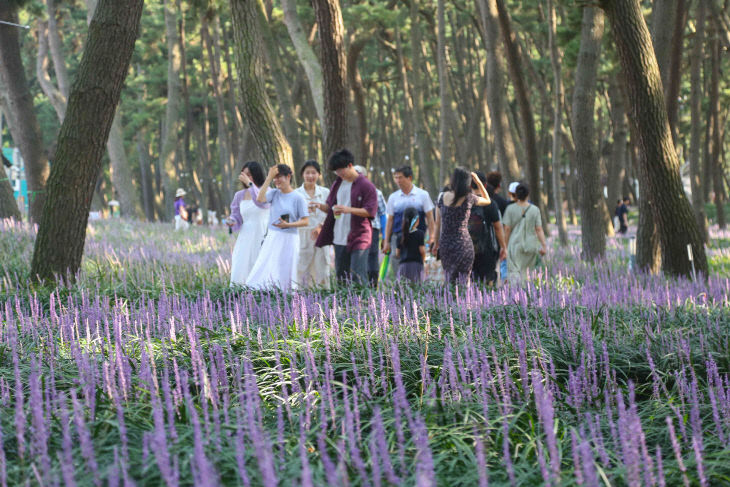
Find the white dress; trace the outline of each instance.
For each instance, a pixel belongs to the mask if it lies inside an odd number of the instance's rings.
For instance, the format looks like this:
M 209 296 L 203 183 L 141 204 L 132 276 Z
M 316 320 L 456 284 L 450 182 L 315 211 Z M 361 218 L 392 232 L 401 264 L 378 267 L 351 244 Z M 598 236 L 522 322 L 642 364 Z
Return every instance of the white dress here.
M 311 237 L 311 231 L 324 222 L 327 213 L 317 209 L 309 213 L 309 226 L 299 229 L 300 240 L 297 281 L 301 287 L 313 285 L 329 287 L 330 281 L 330 276 L 332 245 L 320 248 L 315 247 L 315 241 Z M 315 188 L 315 193 L 313 197 L 308 194 L 303 185 L 296 190 L 306 199 L 308 206 L 310 202 L 325 203 L 329 194 L 329 189 L 318 185 Z
M 247 279 L 260 252 L 262 242 L 266 234 L 269 217 L 269 209 L 264 209 L 257 207 L 253 200 L 242 200 L 240 204 L 240 212 L 243 222 L 238 235 L 232 254 L 231 279 L 231 286 L 237 285 L 244 286 Z

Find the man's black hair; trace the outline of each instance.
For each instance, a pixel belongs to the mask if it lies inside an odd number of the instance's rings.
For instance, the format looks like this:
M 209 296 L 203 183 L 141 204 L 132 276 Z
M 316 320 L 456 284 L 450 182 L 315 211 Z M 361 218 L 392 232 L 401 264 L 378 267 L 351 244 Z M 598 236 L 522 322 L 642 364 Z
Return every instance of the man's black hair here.
M 330 157 L 328 163 L 328 167 L 330 171 L 333 171 L 346 168 L 350 165 L 354 165 L 354 155 L 350 151 L 346 149 L 342 149 L 333 153 Z
M 408 178 L 412 178 L 413 176 L 413 172 L 411 166 L 407 165 L 396 168 L 393 173 L 399 173 L 403 175 L 403 177 Z

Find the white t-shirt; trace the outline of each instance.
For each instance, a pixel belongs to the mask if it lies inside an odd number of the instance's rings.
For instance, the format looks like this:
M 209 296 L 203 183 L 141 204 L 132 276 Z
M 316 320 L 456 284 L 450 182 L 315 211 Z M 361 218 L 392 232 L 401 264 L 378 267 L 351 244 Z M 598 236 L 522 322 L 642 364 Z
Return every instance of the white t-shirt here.
M 347 213 L 348 214 L 342 213 L 335 220 L 333 244 L 347 246 L 347 240 L 351 227 L 351 214 Z M 353 183 L 343 180 L 340 185 L 337 192 L 336 204 L 346 206 L 351 206 L 351 189 Z
M 425 228 L 425 214 L 434 210 L 434 205 L 428 193 L 419 187 L 413 186 L 410 192 L 406 194 L 400 189 L 391 194 L 387 201 L 386 210 L 387 216 L 394 216 L 393 229 L 394 233 L 400 232 L 402 227 L 402 217 L 405 210 L 409 207 L 413 207 L 418 210 L 421 221 L 419 227 Z

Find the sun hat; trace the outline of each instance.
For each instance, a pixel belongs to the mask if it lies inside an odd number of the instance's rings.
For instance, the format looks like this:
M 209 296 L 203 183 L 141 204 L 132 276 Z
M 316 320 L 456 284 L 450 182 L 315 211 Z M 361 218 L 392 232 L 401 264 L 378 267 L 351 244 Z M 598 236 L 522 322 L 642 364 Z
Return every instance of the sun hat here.
M 520 183 L 518 182 L 511 182 L 508 188 L 509 193 L 515 193 L 517 188 L 518 187 Z
M 175 197 L 182 197 L 182 196 L 186 195 L 186 191 L 184 189 L 180 188 L 179 188 L 176 190 Z

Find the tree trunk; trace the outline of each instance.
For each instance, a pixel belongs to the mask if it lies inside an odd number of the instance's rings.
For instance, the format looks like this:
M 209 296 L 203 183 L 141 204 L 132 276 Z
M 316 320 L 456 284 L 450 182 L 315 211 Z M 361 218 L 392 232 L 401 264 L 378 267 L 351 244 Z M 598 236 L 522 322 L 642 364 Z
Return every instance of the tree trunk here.
M 4 168 L 0 164 L 0 219 L 12 218 L 21 221 L 22 217 L 14 197 L 14 193 L 8 176 Z M 0 131 L 3 129 L 0 126 Z
M 721 46 L 718 38 L 713 38 L 710 43 L 710 60 L 711 72 L 709 94 L 709 104 L 711 115 L 710 122 L 712 126 L 711 132 L 712 136 L 710 145 L 714 199 L 718 225 L 721 230 L 726 228 L 726 220 L 724 210 L 724 173 L 721 158 L 721 154 L 723 150 L 720 126 L 720 98 L 719 94 L 721 54 Z
M 50 77 L 48 69 L 49 65 L 48 47 L 48 30 L 47 23 L 43 21 L 39 21 L 37 25 L 38 45 L 38 49 L 36 63 L 36 73 L 40 87 L 44 94 L 48 97 L 49 101 L 53 107 L 60 122 L 62 123 L 65 113 L 68 92 L 64 93 L 54 85 Z
M 357 123 L 357 142 L 355 152 L 355 156 L 358 163 L 366 167 L 370 158 L 368 149 L 369 143 L 369 138 L 367 120 L 366 94 L 357 64 L 362 49 L 370 38 L 372 33 L 368 33 L 360 36 L 351 42 L 347 55 L 347 71 L 350 88 L 353 94 L 355 111 Z M 403 94 L 407 97 L 407 92 Z
M 673 139 L 676 146 L 678 132 L 679 102 L 681 79 L 681 71 L 684 37 L 684 31 L 687 23 L 688 11 L 687 0 L 677 0 L 676 5 L 677 11 L 675 15 L 672 36 L 667 81 L 664 85 L 664 89 L 667 106 L 668 118 Z
M 679 162 L 671 137 L 659 70 L 648 29 L 642 14 L 638 0 L 610 0 L 601 3 L 611 22 L 619 59 L 625 75 L 632 122 L 636 127 L 640 152 L 640 169 L 644 174 L 644 180 L 648 183 L 645 190 L 651 198 L 653 213 L 657 225 L 662 251 L 662 267 L 667 274 L 689 276 L 692 269 L 687 253 L 687 245 L 691 245 L 696 269 L 706 275 L 708 268 L 702 236 L 697 226 L 691 207 L 683 189 L 679 169 Z
M 140 174 L 140 180 L 142 195 L 143 208 L 146 219 L 151 222 L 155 220 L 154 195 L 154 190 L 152 184 L 152 171 L 151 173 L 152 162 L 147 145 L 145 141 L 145 137 L 143 133 L 139 133 L 135 135 L 136 146 L 139 158 Z
M 330 154 L 345 147 L 348 141 L 347 136 L 348 123 L 347 116 L 348 107 L 346 61 L 344 43 L 344 30 L 340 7 L 339 0 L 312 0 L 319 31 L 321 56 L 323 73 L 325 126 L 323 127 L 324 139 L 324 157 L 329 158 Z
M 163 205 L 165 210 L 164 221 L 171 221 L 174 214 L 173 210 L 174 196 L 178 184 L 175 163 L 176 150 L 179 144 L 179 127 L 180 123 L 179 104 L 181 92 L 180 72 L 181 68 L 181 52 L 178 40 L 177 10 L 173 0 L 164 0 L 164 11 L 165 33 L 167 44 L 168 65 L 167 70 L 167 100 L 165 118 L 161 135 L 162 146 L 159 157 L 160 167 L 162 171 Z
M 704 54 L 705 32 L 706 13 L 704 0 L 698 3 L 697 9 L 696 30 L 693 41 L 691 59 L 691 92 L 690 96 L 691 118 L 690 163 L 690 176 L 692 196 L 692 203 L 698 226 L 705 242 L 709 242 L 708 226 L 705 208 L 705 202 L 702 179 L 703 173 L 702 169 L 701 150 L 702 143 L 701 136 L 701 128 L 703 121 L 701 109 L 703 86 L 701 73 Z
M 106 147 L 109 155 L 111 169 L 110 174 L 111 179 L 115 192 L 115 198 L 120 202 L 120 215 L 129 217 L 136 218 L 141 218 L 141 210 L 131 170 L 124 147 L 123 134 L 121 123 L 121 112 L 117 110 L 112 123 Z
M 440 107 L 439 114 L 439 153 L 440 157 L 438 171 L 438 180 L 444 180 L 446 176 L 446 166 L 450 161 L 449 133 L 450 133 L 449 113 L 451 109 L 451 94 L 449 88 L 449 78 L 447 69 L 446 50 L 446 40 L 445 13 L 444 0 L 437 0 L 437 64 Z
M 284 22 L 286 26 L 300 62 L 303 67 L 309 83 L 310 90 L 321 129 L 324 130 L 326 120 L 324 106 L 324 87 L 322 67 L 308 40 L 297 14 L 296 5 L 296 0 L 282 0 L 282 5 L 284 17 Z
M 539 167 L 540 163 L 537 148 L 537 140 L 533 112 L 522 68 L 522 56 L 511 26 L 511 19 L 503 0 L 495 0 L 497 8 L 506 55 L 519 108 L 522 122 L 525 154 L 527 162 L 531 199 L 541 209 L 543 220 L 543 226 L 547 229 L 547 214 L 542 195 Z
M 266 90 L 263 60 L 263 43 L 259 29 L 258 10 L 254 0 L 231 0 L 238 73 L 244 116 L 266 164 L 285 164 L 293 168 L 292 154 L 291 149 L 278 123 L 278 118 L 272 107 Z
M 602 12 L 594 7 L 584 7 L 582 24 L 580 48 L 575 73 L 575 84 L 572 109 L 572 130 L 576 153 L 578 183 L 580 190 L 579 206 L 581 213 L 581 235 L 584 258 L 591 261 L 604 256 L 606 243 L 606 231 L 604 210 L 605 206 L 600 183 L 600 171 L 596 150 L 594 125 L 595 107 L 596 78 L 604 27 L 604 17 Z
M 490 116 L 494 133 L 494 141 L 500 170 L 503 174 L 504 179 L 509 182 L 519 180 L 521 174 L 515 153 L 515 148 L 509 125 L 508 117 L 503 104 L 506 99 L 506 91 L 503 84 L 504 76 L 504 62 L 498 47 L 499 39 L 499 33 L 498 14 L 495 0 L 478 0 L 485 37 L 484 38 L 487 55 L 487 103 L 489 107 Z
M 0 101 L 0 105 L 8 123 L 8 127 L 14 142 L 19 148 L 25 164 L 25 174 L 28 186 L 29 208 L 30 221 L 40 222 L 45 200 L 45 187 L 49 172 L 48 160 L 43 150 L 44 144 L 34 109 L 33 102 L 21 57 L 18 34 L 20 29 L 6 27 L 0 28 Z M 18 23 L 17 8 L 15 3 L 8 0 L 0 0 L 0 20 Z
M 100 170 L 106 140 L 109 134 L 138 33 L 144 0 L 100 0 L 89 27 L 89 32 L 84 51 L 70 95 L 65 118 L 60 130 L 53 168 L 48 183 L 48 196 L 42 216 L 31 265 L 31 275 L 48 280 L 60 275 L 73 279 L 81 264 L 91 199 Z
M 613 141 L 611 151 L 611 160 L 608 166 L 608 177 L 607 192 L 609 205 L 614 205 L 618 199 L 622 199 L 623 181 L 626 176 L 627 156 L 627 142 L 628 136 L 624 95 L 614 76 L 609 85 L 608 95 L 610 102 L 610 114 L 612 123 Z
M 563 97 L 563 89 L 561 75 L 560 55 L 556 40 L 556 14 L 552 0 L 548 0 L 549 30 L 549 40 L 554 79 L 553 91 L 555 98 L 554 118 L 552 144 L 552 169 L 553 197 L 560 244 L 565 248 L 568 244 L 567 227 L 563 212 L 563 202 L 561 190 L 561 142 L 562 110 L 561 104 Z

